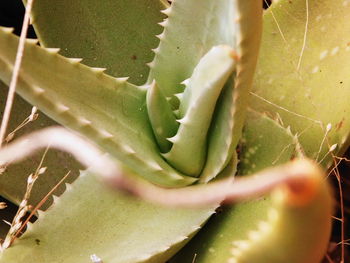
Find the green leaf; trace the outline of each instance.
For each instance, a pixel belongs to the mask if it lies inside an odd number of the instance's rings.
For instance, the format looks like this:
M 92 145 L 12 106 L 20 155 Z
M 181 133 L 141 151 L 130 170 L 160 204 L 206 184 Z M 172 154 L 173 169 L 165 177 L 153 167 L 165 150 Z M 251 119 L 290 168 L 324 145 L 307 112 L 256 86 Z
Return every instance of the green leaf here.
M 227 125 L 227 122 L 218 120 L 214 125 L 219 127 L 213 130 L 224 134 L 213 134 L 212 138 L 225 136 L 232 136 L 230 142 L 225 145 L 228 140 L 224 140 L 224 144 L 216 139 L 211 139 L 205 172 L 203 176 L 205 182 L 214 177 L 226 166 L 230 159 L 241 135 L 251 84 L 256 62 L 261 30 L 261 3 L 256 1 L 214 1 L 206 0 L 199 5 L 194 1 L 187 1 L 179 0 L 173 2 L 170 8 L 163 12 L 169 16 L 162 24 L 165 28 L 163 33 L 159 37 L 161 41 L 159 47 L 155 50 L 156 54 L 154 60 L 150 65 L 151 69 L 148 81 L 152 82 L 154 78 L 167 97 L 182 92 L 181 82 L 190 77 L 193 69 L 208 50 L 214 46 L 221 44 L 225 44 L 235 48 L 240 59 L 237 74 L 237 83 L 233 83 L 236 89 L 236 93 L 228 104 L 223 106 L 224 115 L 229 114 L 234 121 L 233 125 Z M 171 104 L 176 108 L 176 100 L 172 99 Z M 192 15 L 193 10 L 196 10 L 196 16 Z
M 231 262 L 240 262 L 244 263 L 253 262 L 259 263 L 264 262 L 319 262 L 323 256 L 327 246 L 331 228 L 331 196 L 321 172 L 316 179 L 318 183 L 317 193 L 306 206 L 293 205 L 276 193 L 272 198 L 266 197 L 229 207 L 225 207 L 214 216 L 201 231 L 171 262 L 190 263 L 194 261 L 199 263 L 208 262 L 212 263 Z M 244 132 L 241 158 L 240 173 L 249 174 L 270 166 L 284 163 L 290 160 L 295 154 L 295 137 L 291 135 L 290 131 L 282 127 L 274 121 L 265 116 L 251 112 L 248 116 Z M 274 140 L 270 140 L 272 136 Z
M 173 144 L 171 150 L 167 153 L 163 155 L 168 162 L 185 174 L 193 176 L 198 176 L 202 169 L 205 161 L 207 148 L 207 133 L 210 125 L 217 100 L 225 83 L 235 69 L 234 51 L 228 46 L 214 46 L 200 61 L 194 70 L 193 74 L 189 80 L 180 103 L 179 113 L 180 121 L 179 129 L 176 135 L 172 138 L 168 138 Z
M 170 96 L 183 91 L 180 83 L 191 76 L 195 67 L 203 56 L 214 46 L 222 44 L 226 44 L 236 49 L 236 41 L 237 25 L 233 22 L 238 15 L 238 11 L 235 7 L 235 1 L 227 0 L 214 1 L 210 0 L 203 0 L 199 5 L 197 1 L 178 0 L 173 2 L 170 8 L 163 12 L 169 16 L 162 24 L 164 27 L 164 32 L 159 37 L 161 41 L 159 46 L 155 51 L 155 57 L 153 61 L 150 65 L 151 68 L 148 80 L 149 83 L 155 79 L 166 97 Z M 195 9 L 195 15 L 192 14 Z
M 50 263 L 54 262 L 77 263 L 83 263 L 90 262 L 90 256 L 96 254 L 102 261 L 107 263 L 164 262 L 189 240 L 189 236 L 193 235 L 214 211 L 212 208 L 203 209 L 179 209 L 160 207 L 111 190 L 107 188 L 91 174 L 84 172 L 66 191 L 47 212 L 40 212 L 38 221 L 31 225 L 23 236 L 1 254 L 0 263 Z
M 234 78 L 232 75 L 225 85 L 217 103 L 217 107 L 215 110 L 213 117 L 213 121 L 210 128 L 208 136 L 208 154 L 205 166 L 200 176 L 200 181 L 207 184 L 212 179 L 216 177 L 226 164 L 229 156 L 226 156 L 231 153 L 236 155 L 235 159 L 237 162 L 237 155 L 235 151 L 235 147 L 230 147 L 232 142 L 232 136 L 241 136 L 233 134 L 233 128 L 235 123 L 233 117 L 233 112 L 232 112 L 234 104 L 233 100 L 235 91 L 232 87 L 234 82 Z
M 155 136 L 159 147 L 162 152 L 168 152 L 171 147 L 172 143 L 166 139 L 173 136 L 174 136 L 178 130 L 179 124 L 176 120 L 175 114 L 172 110 L 170 105 L 155 81 L 150 85 L 147 91 L 147 98 L 146 100 L 147 104 L 148 116 Z
M 154 35 L 161 33 L 161 28 L 158 24 L 165 16 L 159 12 L 167 6 L 166 1 L 152 0 L 145 0 L 141 1 L 135 0 L 101 0 L 97 2 L 93 0 L 82 0 L 78 1 L 64 0 L 57 1 L 47 0 L 36 0 L 33 5 L 32 18 L 36 32 L 42 45 L 48 47 L 61 48 L 61 54 L 70 57 L 78 57 L 84 59 L 83 63 L 90 66 L 107 68 L 107 73 L 114 76 L 130 77 L 130 82 L 140 85 L 146 81 L 149 69 L 145 64 L 151 61 L 154 55 L 150 50 L 157 46 L 159 41 Z
M 96 142 L 105 150 L 118 158 L 137 173 L 155 183 L 167 186 L 179 186 L 191 183 L 195 180 L 182 175 L 170 167 L 161 157 L 154 139 L 152 131 L 148 121 L 146 105 L 146 90 L 128 83 L 125 79 L 117 79 L 104 74 L 100 69 L 90 68 L 81 64 L 73 59 L 68 59 L 58 55 L 56 50 L 46 50 L 37 46 L 31 42 L 26 42 L 25 50 L 17 91 L 30 102 L 38 107 L 51 117 L 62 124 L 78 131 Z M 5 82 L 9 82 L 15 56 L 18 39 L 4 29 L 0 29 L 0 76 Z M 32 61 L 38 62 L 33 65 Z
M 350 76 L 349 72 L 350 62 L 350 48 L 349 43 L 350 33 L 350 4 L 346 1 L 339 0 L 333 1 L 312 1 L 296 0 L 291 2 L 286 0 L 280 0 L 271 6 L 264 15 L 264 28 L 261 51 L 254 85 L 252 107 L 262 112 L 266 111 L 273 115 L 278 115 L 285 125 L 290 125 L 293 132 L 299 134 L 299 139 L 307 155 L 313 159 L 322 160 L 332 144 L 337 144 L 338 146 L 334 153 L 342 154 L 348 146 L 350 123 L 349 115 L 350 109 Z M 332 129 L 327 133 L 327 126 L 330 122 Z
M 158 11 L 168 6 L 166 1 L 126 1 L 122 4 L 118 1 L 101 1 L 97 4 L 93 1 L 54 1 L 36 0 L 32 10 L 35 29 L 41 41 L 41 45 L 52 47 L 62 47 L 60 53 L 70 57 L 83 57 L 86 64 L 99 67 L 107 67 L 107 73 L 124 76 L 131 76 L 130 81 L 141 84 L 145 81 L 149 70 L 144 63 L 151 61 L 153 55 L 150 49 L 156 47 L 158 40 L 153 36 L 162 30 L 158 23 L 165 17 Z M 74 170 L 67 181 L 72 181 L 77 175 L 78 166 L 68 154 L 54 151 L 49 151 L 44 163 L 48 168 L 44 176 L 40 177 L 35 184 L 29 204 L 36 205 L 43 197 L 59 180 L 68 170 Z M 18 204 L 21 200 L 25 191 L 27 177 L 35 168 L 35 164 L 39 163 L 42 151 L 28 160 L 16 165 L 9 166 L 4 174 L 0 176 L 0 193 L 8 199 Z M 22 99 L 17 97 L 11 115 L 9 131 L 17 127 L 29 114 L 32 107 Z M 57 123 L 51 120 L 41 112 L 38 119 L 15 134 L 19 136 L 25 133 Z M 0 90 L 0 105 L 4 110 L 7 91 L 4 85 Z M 63 193 L 63 187 L 59 187 L 56 194 Z M 141 38 L 143 42 L 133 41 L 135 37 Z M 92 28 L 101 28 L 105 29 L 93 32 Z M 104 14 L 108 16 L 109 20 L 102 20 Z M 127 12 L 128 16 L 121 16 L 118 14 Z M 80 7 L 84 9 L 84 13 L 78 11 Z M 46 202 L 43 208 L 48 206 Z
M 239 59 L 237 63 L 237 70 L 233 85 L 234 90 L 229 90 L 227 86 L 224 91 L 225 95 L 220 100 L 220 106 L 217 110 L 215 118 L 212 124 L 209 141 L 207 160 L 203 171 L 200 177 L 203 182 L 207 182 L 218 174 L 227 164 L 230 160 L 236 148 L 241 135 L 249 100 L 249 93 L 251 89 L 252 81 L 255 69 L 260 42 L 261 28 L 262 25 L 261 16 L 262 9 L 261 2 L 252 0 L 238 1 L 236 2 L 238 14 L 237 20 L 238 22 L 237 43 L 237 52 Z

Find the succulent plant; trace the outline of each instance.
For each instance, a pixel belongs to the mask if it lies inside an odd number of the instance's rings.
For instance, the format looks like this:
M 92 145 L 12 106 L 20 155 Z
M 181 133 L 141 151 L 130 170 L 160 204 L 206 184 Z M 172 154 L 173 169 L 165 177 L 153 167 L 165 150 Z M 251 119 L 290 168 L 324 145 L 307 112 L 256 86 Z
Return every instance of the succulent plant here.
M 0 150 L 0 162 L 10 166 L 0 177 L 0 194 L 19 204 L 24 191 L 17 186 L 27 183 L 23 176 L 15 176 L 11 171 L 12 163 L 47 145 L 68 151 L 87 167 L 59 198 L 55 196 L 53 204 L 47 211 L 38 210 L 38 220 L 33 224 L 28 223 L 26 232 L 1 253 L 0 262 L 163 262 L 319 262 L 325 253 L 331 229 L 332 199 L 329 187 L 317 162 L 328 168 L 334 154 L 342 154 L 348 145 L 350 124 L 347 118 L 349 109 L 350 26 L 346 23 L 350 15 L 349 0 L 325 1 L 280 0 L 272 4 L 262 17 L 262 2 L 255 0 L 174 0 L 171 4 L 158 0 L 137 1 L 111 0 L 49 1 L 35 0 L 31 16 L 41 47 L 33 40 L 26 40 L 17 86 L 18 93 L 54 120 L 72 130 L 49 128 L 17 140 Z M 10 85 L 19 39 L 7 28 L 0 28 L 0 78 L 6 85 Z M 47 165 L 55 175 L 41 178 L 40 189 L 33 193 L 32 202 L 38 202 L 56 183 L 62 163 L 69 159 L 56 152 Z M 28 162 L 17 166 L 26 176 L 32 168 Z M 24 105 L 15 103 L 14 114 L 21 114 Z M 233 206 L 219 207 L 220 203 L 244 201 Z M 138 196 L 131 196 L 114 188 L 118 188 Z M 246 176 L 233 179 L 235 173 Z M 163 204 L 152 204 L 149 200 Z M 253 80 L 257 60 L 257 70 Z

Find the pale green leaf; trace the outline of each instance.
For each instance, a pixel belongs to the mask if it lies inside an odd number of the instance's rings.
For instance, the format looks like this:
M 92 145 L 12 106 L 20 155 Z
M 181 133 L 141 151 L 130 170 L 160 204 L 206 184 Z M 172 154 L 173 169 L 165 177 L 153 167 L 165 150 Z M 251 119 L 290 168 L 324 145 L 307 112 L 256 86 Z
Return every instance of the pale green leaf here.
M 179 124 L 176 120 L 175 114 L 172 110 L 170 105 L 155 81 L 150 86 L 147 91 L 147 98 L 146 100 L 147 104 L 148 116 L 156 139 L 161 152 L 168 152 L 171 147 L 172 143 L 166 139 L 173 136 L 174 136 L 178 130 Z
M 177 263 L 206 262 L 210 263 L 233 262 L 251 263 L 308 262 L 316 263 L 320 261 L 327 246 L 331 228 L 331 195 L 321 174 L 317 177 L 321 187 L 316 189 L 319 191 L 309 204 L 300 207 L 291 205 L 279 196 L 267 197 L 229 207 L 225 207 L 215 215 L 201 231 L 171 262 Z M 289 130 L 282 127 L 274 121 L 265 116 L 251 112 L 248 116 L 244 132 L 241 158 L 240 173 L 249 174 L 270 166 L 288 162 L 295 153 L 296 140 Z
M 150 49 L 157 47 L 159 41 L 154 35 L 161 33 L 162 29 L 158 24 L 165 16 L 159 12 L 167 6 L 166 1 L 152 0 L 98 0 L 81 0 L 77 1 L 67 0 L 36 0 L 33 5 L 32 20 L 34 27 L 42 45 L 55 48 L 61 48 L 61 54 L 66 56 L 84 58 L 83 63 L 90 66 L 107 68 L 107 73 L 117 77 L 130 77 L 130 82 L 140 85 L 146 81 L 149 69 L 146 63 L 151 61 L 154 55 Z
M 179 129 L 176 135 L 169 139 L 173 144 L 171 150 L 167 153 L 163 155 L 169 163 L 185 174 L 193 176 L 198 176 L 202 169 L 205 161 L 207 148 L 207 135 L 217 100 L 225 83 L 235 69 L 234 51 L 228 46 L 214 46 L 200 61 L 194 70 L 193 74 L 189 80 L 180 103 L 179 113 L 180 121 Z
M 293 132 L 299 134 L 299 139 L 307 155 L 321 162 L 331 145 L 337 144 L 336 153 L 342 154 L 347 147 L 350 125 L 350 76 L 349 72 L 350 62 L 350 4 L 346 1 L 341 0 L 329 1 L 325 0 L 315 1 L 296 0 L 291 2 L 286 0 L 280 0 L 271 6 L 264 15 L 264 30 L 259 61 L 254 84 L 252 107 L 262 112 L 266 111 L 273 115 L 278 115 L 285 125 L 290 125 Z M 327 126 L 332 128 L 328 133 Z
M 154 78 L 167 97 L 183 91 L 183 88 L 180 83 L 191 76 L 195 67 L 203 56 L 214 46 L 222 44 L 226 44 L 236 49 L 236 39 L 237 25 L 233 22 L 237 17 L 237 10 L 235 5 L 235 1 L 227 0 L 212 1 L 210 0 L 199 1 L 178 0 L 173 2 L 170 8 L 165 11 L 169 18 L 163 22 L 164 32 L 159 37 L 161 40 L 159 47 L 155 50 L 155 59 L 150 65 L 151 69 L 148 81 L 152 82 Z
M 137 173 L 155 183 L 167 186 L 177 186 L 192 183 L 193 179 L 180 174 L 169 166 L 160 155 L 148 121 L 146 105 L 146 90 L 128 83 L 125 79 L 116 79 L 105 74 L 99 69 L 87 67 L 74 60 L 65 58 L 55 53 L 56 51 L 43 49 L 28 41 L 25 50 L 17 91 L 30 102 L 38 107 L 57 121 L 62 124 L 78 131 L 96 142 L 108 152 L 114 155 Z M 9 82 L 15 56 L 18 39 L 4 29 L 0 29 L 0 76 L 5 82 Z M 31 61 L 36 61 L 35 65 Z
M 212 125 L 211 133 L 209 138 L 207 159 L 203 172 L 202 170 L 201 178 L 203 182 L 207 182 L 218 174 L 227 164 L 232 157 L 233 152 L 235 151 L 240 138 L 245 119 L 246 112 L 248 105 L 249 93 L 251 89 L 260 42 L 260 38 L 262 26 L 261 15 L 262 9 L 261 2 L 253 0 L 247 0 L 243 1 L 237 1 L 238 23 L 237 40 L 237 49 L 238 59 L 235 79 L 232 82 L 232 87 L 235 90 L 229 90 L 229 87 L 226 87 L 220 101 L 219 107 Z
M 55 205 L 46 212 L 40 212 L 38 221 L 29 227 L 24 235 L 0 256 L 0 263 L 56 263 L 60 262 L 69 263 L 82 263 L 91 262 L 90 256 L 94 254 L 104 262 L 109 263 L 164 262 L 189 240 L 189 236 L 193 235 L 214 211 L 210 208 L 204 209 L 177 209 L 160 207 L 111 190 L 107 188 L 91 174 L 84 172 L 60 198 L 55 200 Z

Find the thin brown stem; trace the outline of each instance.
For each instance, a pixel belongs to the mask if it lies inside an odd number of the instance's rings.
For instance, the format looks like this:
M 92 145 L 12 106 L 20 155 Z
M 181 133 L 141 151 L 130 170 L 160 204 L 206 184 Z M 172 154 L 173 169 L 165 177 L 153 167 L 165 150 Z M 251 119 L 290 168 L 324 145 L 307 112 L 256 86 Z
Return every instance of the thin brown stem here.
M 30 214 L 26 219 L 13 237 L 11 241 L 11 245 L 15 239 L 20 235 L 24 228 L 35 214 L 47 200 L 60 185 L 66 180 L 70 173 L 70 171 L 47 193 L 44 197 L 35 207 Z
M 25 14 L 22 27 L 17 53 L 12 76 L 11 79 L 7 98 L 3 116 L 0 129 L 0 149 L 4 140 L 11 112 L 15 94 L 17 83 L 19 72 L 21 66 L 24 49 L 25 42 L 27 34 L 32 6 L 34 0 L 28 0 L 27 2 Z

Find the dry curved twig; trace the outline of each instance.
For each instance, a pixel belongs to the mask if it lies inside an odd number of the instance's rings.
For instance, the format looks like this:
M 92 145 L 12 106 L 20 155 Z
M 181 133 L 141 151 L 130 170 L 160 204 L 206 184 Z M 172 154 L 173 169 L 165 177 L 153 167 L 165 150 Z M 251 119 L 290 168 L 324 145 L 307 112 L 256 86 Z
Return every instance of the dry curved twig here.
M 206 185 L 196 185 L 178 189 L 167 189 L 156 186 L 143 180 L 131 175 L 124 170 L 121 164 L 105 154 L 94 145 L 85 139 L 61 127 L 51 127 L 31 134 L 17 140 L 7 146 L 0 151 L 0 163 L 10 163 L 17 162 L 41 148 L 48 146 L 62 150 L 70 153 L 92 172 L 101 176 L 108 184 L 114 188 L 122 190 L 144 199 L 165 205 L 190 207 L 195 206 L 202 206 L 223 203 L 231 203 L 246 199 L 260 196 L 283 184 L 288 186 L 291 192 L 302 193 L 313 184 L 312 177 L 320 171 L 314 163 L 305 159 L 300 159 L 284 165 L 268 169 L 251 176 L 236 178 L 232 177 L 214 182 Z

